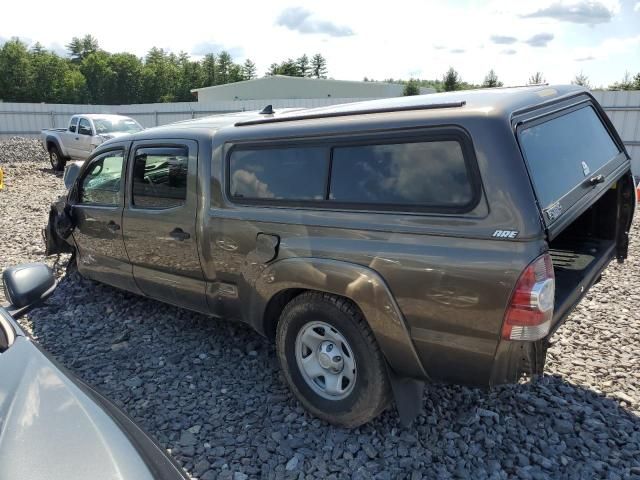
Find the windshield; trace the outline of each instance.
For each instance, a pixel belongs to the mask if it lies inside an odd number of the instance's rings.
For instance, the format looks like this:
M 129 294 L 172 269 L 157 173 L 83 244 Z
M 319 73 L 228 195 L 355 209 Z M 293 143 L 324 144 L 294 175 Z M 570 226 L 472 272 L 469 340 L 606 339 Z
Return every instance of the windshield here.
M 545 208 L 557 201 L 617 156 L 620 151 L 593 108 L 586 106 L 527 128 L 520 132 L 520 141 L 541 206 Z
M 97 134 L 105 134 L 117 132 L 134 133 L 141 131 L 143 129 L 134 119 L 119 119 L 115 120 L 103 118 L 101 119 L 94 119 L 94 123 Z

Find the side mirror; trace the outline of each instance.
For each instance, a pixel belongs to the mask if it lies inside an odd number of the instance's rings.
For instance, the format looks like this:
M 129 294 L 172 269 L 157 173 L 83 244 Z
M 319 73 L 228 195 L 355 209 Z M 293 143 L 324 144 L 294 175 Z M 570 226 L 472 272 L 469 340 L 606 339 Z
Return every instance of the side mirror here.
M 63 181 L 66 189 L 69 190 L 74 183 L 77 178 L 81 168 L 81 163 L 75 162 L 71 162 L 73 163 L 68 163 L 65 167 L 63 178 Z
M 3 273 L 2 277 L 5 296 L 11 304 L 8 309 L 11 315 L 15 317 L 19 316 L 27 312 L 31 308 L 43 301 L 51 295 L 55 289 L 56 283 L 52 270 L 46 265 L 41 263 L 32 263 L 17 266 L 6 269 Z

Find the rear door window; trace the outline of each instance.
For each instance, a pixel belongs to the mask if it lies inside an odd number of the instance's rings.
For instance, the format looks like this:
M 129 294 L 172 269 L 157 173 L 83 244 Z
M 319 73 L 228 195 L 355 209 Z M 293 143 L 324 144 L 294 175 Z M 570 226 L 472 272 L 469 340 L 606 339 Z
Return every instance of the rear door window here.
M 611 161 L 621 152 L 595 111 L 590 105 L 522 129 L 519 133 L 519 139 L 541 207 L 545 209 L 559 200 L 565 195 L 583 183 Z
M 137 148 L 134 159 L 132 190 L 132 204 L 138 208 L 171 208 L 184 205 L 187 197 L 188 160 L 188 149 L 184 147 L 156 147 L 148 148 Z
M 423 207 L 461 207 L 469 205 L 473 201 L 474 194 L 462 148 L 458 141 L 433 141 L 337 147 L 333 149 L 329 199 L 336 202 L 347 203 L 381 205 L 401 205 Z

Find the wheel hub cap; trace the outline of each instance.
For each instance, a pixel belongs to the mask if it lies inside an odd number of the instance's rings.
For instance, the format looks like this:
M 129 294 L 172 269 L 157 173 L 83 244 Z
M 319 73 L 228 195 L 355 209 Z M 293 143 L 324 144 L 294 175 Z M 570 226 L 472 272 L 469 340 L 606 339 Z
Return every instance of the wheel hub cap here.
M 296 339 L 295 351 L 297 364 L 305 381 L 316 393 L 325 398 L 333 400 L 341 400 L 350 394 L 355 384 L 357 372 L 355 358 L 351 349 L 345 338 L 339 331 L 329 324 L 324 322 L 308 322 L 300 331 Z
M 325 340 L 320 346 L 318 353 L 318 360 L 322 368 L 333 373 L 337 373 L 341 372 L 344 366 L 344 362 L 339 352 L 334 343 Z

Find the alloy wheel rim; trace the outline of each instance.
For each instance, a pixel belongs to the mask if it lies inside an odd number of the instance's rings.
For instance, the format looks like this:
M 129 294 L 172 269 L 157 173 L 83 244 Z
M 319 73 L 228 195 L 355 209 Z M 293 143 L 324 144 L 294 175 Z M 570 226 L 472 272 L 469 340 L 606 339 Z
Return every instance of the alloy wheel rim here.
M 298 333 L 295 344 L 295 354 L 298 367 L 307 385 L 316 393 L 325 399 L 334 400 L 341 400 L 347 397 L 352 391 L 355 385 L 357 376 L 357 368 L 353 351 L 343 335 L 334 327 L 326 322 L 314 321 L 304 325 Z

